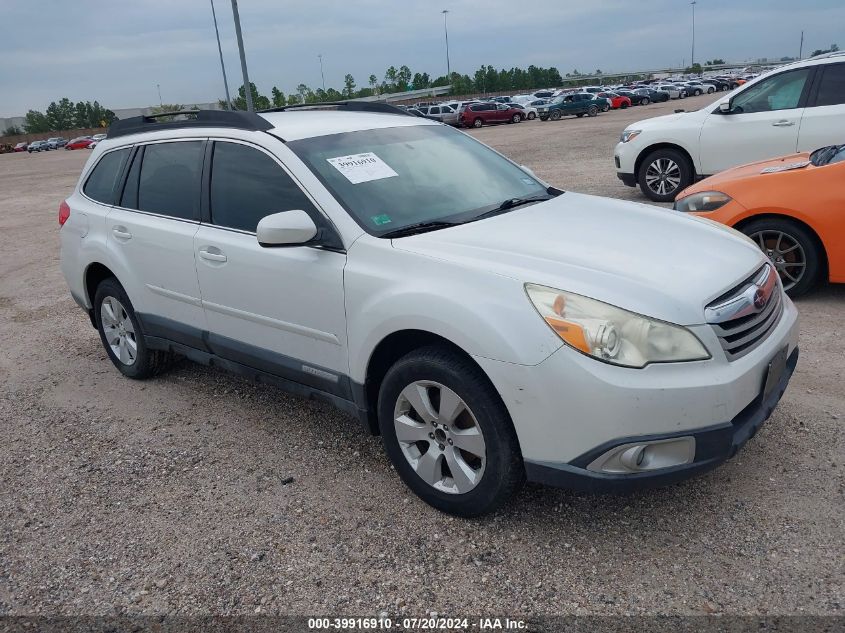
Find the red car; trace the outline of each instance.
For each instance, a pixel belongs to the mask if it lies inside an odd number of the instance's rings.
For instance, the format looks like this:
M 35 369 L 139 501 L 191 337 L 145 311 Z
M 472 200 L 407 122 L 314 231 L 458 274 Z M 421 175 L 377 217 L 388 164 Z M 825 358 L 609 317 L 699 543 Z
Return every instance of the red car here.
M 606 99 L 611 103 L 612 109 L 624 109 L 632 105 L 631 98 L 611 92 L 601 92 L 597 95 Z
M 472 127 L 479 128 L 486 124 L 497 123 L 519 123 L 525 117 L 525 113 L 521 110 L 509 106 L 505 104 L 494 102 L 481 102 L 465 105 L 459 114 L 458 121 L 459 125 L 466 127 Z
M 14 152 L 24 152 L 27 150 L 28 144 L 25 142 L 21 142 L 17 144 L 16 144 L 13 149 Z
M 91 138 L 79 137 L 68 142 L 65 147 L 66 150 L 87 149 L 93 141 Z

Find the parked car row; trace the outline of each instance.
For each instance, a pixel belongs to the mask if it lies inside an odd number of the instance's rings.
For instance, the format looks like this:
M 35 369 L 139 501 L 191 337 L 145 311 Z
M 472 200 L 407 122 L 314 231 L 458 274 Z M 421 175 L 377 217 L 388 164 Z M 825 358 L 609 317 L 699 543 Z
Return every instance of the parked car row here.
M 108 134 L 102 133 L 91 136 L 84 136 L 75 138 L 69 141 L 61 137 L 54 137 L 43 140 L 38 140 L 30 142 L 20 142 L 15 145 L 8 151 L 17 152 L 26 152 L 30 153 L 54 150 L 63 147 L 67 150 L 84 149 L 93 149 L 98 143 L 106 138 Z

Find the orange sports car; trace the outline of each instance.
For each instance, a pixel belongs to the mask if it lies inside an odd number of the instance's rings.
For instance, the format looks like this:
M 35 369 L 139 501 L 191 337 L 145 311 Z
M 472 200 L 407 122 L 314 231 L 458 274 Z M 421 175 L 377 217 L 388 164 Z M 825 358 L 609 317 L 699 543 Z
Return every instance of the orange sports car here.
M 707 178 L 683 190 L 676 199 L 674 208 L 679 211 L 688 212 L 725 224 L 746 234 L 767 254 L 780 274 L 786 292 L 794 297 L 807 293 L 821 278 L 836 283 L 845 283 L 845 145 L 823 147 L 811 153 L 802 153 L 736 167 Z

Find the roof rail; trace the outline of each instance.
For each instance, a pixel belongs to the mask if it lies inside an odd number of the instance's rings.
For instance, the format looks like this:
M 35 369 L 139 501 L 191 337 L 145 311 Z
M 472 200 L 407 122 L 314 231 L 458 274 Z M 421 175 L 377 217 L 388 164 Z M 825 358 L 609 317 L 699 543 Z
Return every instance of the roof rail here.
M 845 51 L 840 50 L 838 51 L 831 51 L 814 56 L 809 58 L 805 58 L 805 60 L 799 60 L 802 61 L 820 59 L 822 59 L 841 56 L 845 55 Z
M 234 128 L 258 131 L 271 130 L 274 126 L 264 118 L 253 112 L 222 110 L 183 110 L 128 118 L 114 121 L 107 131 L 109 138 L 113 138 L 137 133 L 171 129 L 176 129 L 198 127 L 213 127 Z M 186 117 L 179 120 L 157 121 L 161 118 L 177 116 Z
M 283 112 L 298 109 L 313 109 L 328 108 L 358 112 L 364 112 L 390 114 L 396 114 L 410 116 L 407 112 L 390 104 L 379 102 L 349 101 L 338 101 L 334 102 L 328 102 L 306 103 L 270 108 L 259 111 L 259 113 L 264 113 Z

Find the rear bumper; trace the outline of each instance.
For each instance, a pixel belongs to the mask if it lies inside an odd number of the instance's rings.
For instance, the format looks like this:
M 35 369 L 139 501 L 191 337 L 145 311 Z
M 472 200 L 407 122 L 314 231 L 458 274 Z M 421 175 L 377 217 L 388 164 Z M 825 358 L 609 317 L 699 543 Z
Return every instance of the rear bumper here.
M 708 428 L 678 433 L 621 438 L 595 448 L 568 463 L 533 462 L 526 460 L 525 465 L 527 477 L 531 481 L 553 486 L 588 492 L 612 492 L 621 493 L 675 483 L 712 469 L 736 454 L 770 416 L 780 400 L 796 367 L 799 354 L 797 346 L 788 358 L 785 370 L 776 386 L 765 399 L 762 392 L 732 420 Z M 638 442 L 650 442 L 678 437 L 693 437 L 695 441 L 695 457 L 691 463 L 655 471 L 630 474 L 608 474 L 588 470 L 587 466 L 598 457 L 616 446 Z

